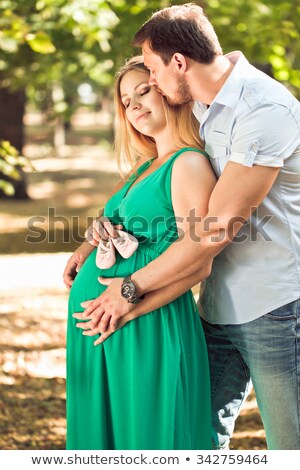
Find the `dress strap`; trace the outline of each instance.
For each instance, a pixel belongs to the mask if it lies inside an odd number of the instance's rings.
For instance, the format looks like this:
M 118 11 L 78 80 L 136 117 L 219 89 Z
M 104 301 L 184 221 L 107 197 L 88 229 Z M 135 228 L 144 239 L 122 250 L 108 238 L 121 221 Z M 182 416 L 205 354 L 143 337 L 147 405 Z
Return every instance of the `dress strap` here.
M 151 158 L 143 163 L 140 167 L 138 167 L 136 171 L 133 173 L 131 175 L 128 179 L 126 183 L 126 184 L 130 182 L 131 183 L 133 183 L 143 172 L 147 170 L 152 163 L 155 158 Z
M 201 154 L 207 158 L 209 159 L 209 158 L 208 154 L 204 151 L 201 150 L 197 148 L 189 147 L 185 147 L 181 149 L 174 153 L 175 154 L 171 157 L 172 159 L 175 158 L 185 152 L 189 151 L 193 151 Z
M 204 156 L 208 159 L 209 158 L 207 153 L 197 148 L 189 147 L 185 147 L 175 152 L 165 163 L 168 168 L 169 165 L 173 165 L 174 161 L 182 154 L 186 152 L 191 151 L 196 152 Z

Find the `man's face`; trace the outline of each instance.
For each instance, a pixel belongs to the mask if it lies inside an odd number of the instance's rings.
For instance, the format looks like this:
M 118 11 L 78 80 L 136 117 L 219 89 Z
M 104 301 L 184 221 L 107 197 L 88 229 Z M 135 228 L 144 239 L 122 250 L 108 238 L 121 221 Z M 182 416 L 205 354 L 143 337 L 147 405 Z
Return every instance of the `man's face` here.
M 152 86 L 156 86 L 157 90 L 165 96 L 168 103 L 172 106 L 183 104 L 193 100 L 188 84 L 187 84 L 184 76 L 176 73 L 176 69 L 171 61 L 169 65 L 165 65 L 160 56 L 151 50 L 147 42 L 142 45 L 142 51 L 143 53 L 145 66 L 149 69 L 150 73 L 149 84 Z

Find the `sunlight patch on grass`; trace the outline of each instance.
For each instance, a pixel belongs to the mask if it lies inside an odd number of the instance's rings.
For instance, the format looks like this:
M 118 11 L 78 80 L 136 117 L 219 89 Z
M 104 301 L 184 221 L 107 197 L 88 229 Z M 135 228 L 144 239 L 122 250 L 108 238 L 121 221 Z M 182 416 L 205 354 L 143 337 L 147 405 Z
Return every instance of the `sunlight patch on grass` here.
M 62 276 L 66 263 L 72 253 L 58 253 L 54 254 L 36 254 L 32 255 L 28 254 L 8 255 L 1 256 L 1 271 L 6 274 L 2 278 L 0 286 L 0 295 L 9 293 L 8 291 L 19 291 L 19 288 L 24 289 L 34 289 L 43 287 L 49 289 L 55 288 L 67 293 L 67 290 L 63 283 Z
M 17 352 L 11 351 L 7 351 L 1 354 L 0 363 L 3 373 L 15 376 L 26 376 L 38 378 L 65 378 L 66 374 L 65 369 L 65 365 L 66 353 L 64 348 L 54 349 L 50 351 L 37 351 L 27 352 L 23 351 Z
M 46 199 L 51 197 L 56 193 L 59 186 L 59 184 L 53 181 L 47 180 L 41 182 L 37 183 L 36 182 L 34 186 L 31 186 L 29 191 L 29 196 L 34 199 Z

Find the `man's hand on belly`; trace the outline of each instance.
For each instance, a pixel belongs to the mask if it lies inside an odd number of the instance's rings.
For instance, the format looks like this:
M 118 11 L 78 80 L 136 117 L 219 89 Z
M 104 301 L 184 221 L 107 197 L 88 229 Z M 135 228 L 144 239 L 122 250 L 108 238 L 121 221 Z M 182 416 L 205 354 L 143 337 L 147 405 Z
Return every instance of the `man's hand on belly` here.
M 109 336 L 118 329 L 122 327 L 126 323 L 135 317 L 130 313 L 134 310 L 135 305 L 127 302 L 121 295 L 121 287 L 123 278 L 99 278 L 99 282 L 109 287 L 96 299 L 90 301 L 86 301 L 81 304 L 85 309 L 83 313 L 74 313 L 73 317 L 80 320 L 88 320 L 85 322 L 79 322 L 76 326 L 84 330 L 83 334 L 87 336 L 93 336 L 97 334 L 101 334 L 101 336 L 94 344 L 96 345 L 101 343 Z

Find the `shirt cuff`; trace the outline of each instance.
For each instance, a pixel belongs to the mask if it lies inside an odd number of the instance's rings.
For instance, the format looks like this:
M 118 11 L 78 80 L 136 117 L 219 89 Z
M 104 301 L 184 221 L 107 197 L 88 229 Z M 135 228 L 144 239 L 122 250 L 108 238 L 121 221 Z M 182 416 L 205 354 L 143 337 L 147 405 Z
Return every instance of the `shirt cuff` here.
M 257 165 L 271 167 L 284 167 L 284 159 L 280 157 L 276 157 L 263 155 L 251 155 L 243 153 L 234 152 L 230 156 L 229 160 L 243 165 L 248 167 L 252 167 L 253 165 Z

